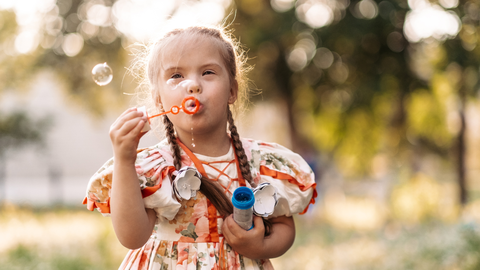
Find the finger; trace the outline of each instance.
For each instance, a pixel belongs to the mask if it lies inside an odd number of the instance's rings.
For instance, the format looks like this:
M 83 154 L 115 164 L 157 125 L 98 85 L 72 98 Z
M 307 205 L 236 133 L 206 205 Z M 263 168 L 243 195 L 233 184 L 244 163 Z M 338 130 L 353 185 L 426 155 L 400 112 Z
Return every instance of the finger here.
M 227 240 L 227 241 L 233 239 L 234 236 L 231 231 L 231 222 L 235 222 L 232 217 L 232 215 L 231 215 L 224 219 L 224 221 L 222 227 L 222 233 Z
M 113 132 L 115 132 L 119 134 L 123 134 L 127 133 L 135 127 L 138 123 L 140 119 L 141 118 L 136 118 L 128 117 L 130 118 L 125 118 L 119 119 L 117 123 L 113 126 L 112 126 L 110 131 Z
M 120 120 L 122 118 L 127 114 L 131 112 L 132 111 L 136 110 L 136 108 L 134 107 L 130 108 L 129 108 L 123 112 L 121 112 L 123 113 L 119 115 L 112 124 L 112 126 L 116 125 Z
M 254 226 L 251 230 L 260 231 L 258 232 L 264 234 L 265 230 L 264 222 L 262 217 L 256 216 L 255 215 L 253 217 L 253 221 Z
M 150 129 L 146 130 L 148 131 L 142 131 L 144 132 L 140 131 L 139 139 L 140 139 L 146 134 L 147 134 Z M 142 128 L 146 125 L 146 121 L 144 125 L 141 129 L 142 130 L 144 129 Z
M 140 117 L 138 117 L 133 119 L 126 121 L 118 131 L 116 136 L 121 136 L 129 138 L 130 137 L 133 139 L 138 137 L 142 129 L 145 124 L 144 120 Z
M 229 218 L 228 223 L 228 227 L 231 235 L 236 238 L 241 238 L 245 236 L 245 232 L 246 230 L 238 225 L 238 224 L 234 219 L 232 214 Z
M 119 129 L 128 121 L 138 117 L 142 117 L 143 115 L 144 114 L 136 110 L 136 108 L 130 108 L 120 115 L 116 120 L 111 126 L 111 130 Z
M 139 139 L 147 132 L 141 132 L 146 123 L 144 119 L 142 118 L 141 118 L 137 125 L 136 125 L 132 131 L 133 134 Z
M 133 108 L 133 109 L 127 112 L 126 112 L 120 116 L 111 128 L 112 130 L 119 129 L 126 125 L 126 127 L 130 130 L 134 128 L 137 124 L 139 120 L 140 119 L 144 119 L 144 122 L 148 120 L 146 116 L 141 112 L 136 110 L 136 108 Z M 134 122 L 130 122 L 130 126 L 126 124 L 133 120 L 135 120 Z

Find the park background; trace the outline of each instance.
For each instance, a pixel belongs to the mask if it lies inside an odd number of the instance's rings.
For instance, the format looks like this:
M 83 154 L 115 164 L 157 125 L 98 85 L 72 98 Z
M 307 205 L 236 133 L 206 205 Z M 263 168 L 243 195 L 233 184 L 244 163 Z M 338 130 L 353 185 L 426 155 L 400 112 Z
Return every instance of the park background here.
M 136 51 L 168 25 L 211 24 L 226 23 L 248 51 L 249 62 L 254 68 L 250 75 L 253 92 L 246 110 L 236 118 L 241 136 L 280 143 L 303 155 L 315 171 L 319 197 L 304 216 L 296 216 L 297 236 L 294 246 L 283 256 L 272 260 L 277 269 L 480 269 L 480 121 L 479 40 L 480 0 L 359 0 L 116 0 L 0 0 L 0 269 L 116 269 L 127 251 L 116 240 L 109 219 L 81 206 L 89 178 L 112 154 L 108 133 L 109 126 L 124 109 L 134 105 L 131 94 L 139 83 L 128 71 Z M 113 68 L 113 81 L 105 86 L 95 85 L 90 74 L 94 65 L 106 62 Z M 159 139 L 150 132 L 141 142 L 142 146 L 153 145 Z

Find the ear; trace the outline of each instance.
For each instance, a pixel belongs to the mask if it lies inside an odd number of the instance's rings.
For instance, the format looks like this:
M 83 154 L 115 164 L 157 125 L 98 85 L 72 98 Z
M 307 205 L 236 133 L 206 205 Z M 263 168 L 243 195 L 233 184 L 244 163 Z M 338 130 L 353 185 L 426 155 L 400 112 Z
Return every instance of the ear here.
M 228 100 L 228 104 L 232 104 L 237 100 L 238 94 L 238 84 L 237 80 L 234 80 L 231 84 L 230 95 Z
M 157 107 L 162 106 L 160 93 L 159 92 L 158 90 L 152 89 L 151 94 L 154 101 L 155 106 Z

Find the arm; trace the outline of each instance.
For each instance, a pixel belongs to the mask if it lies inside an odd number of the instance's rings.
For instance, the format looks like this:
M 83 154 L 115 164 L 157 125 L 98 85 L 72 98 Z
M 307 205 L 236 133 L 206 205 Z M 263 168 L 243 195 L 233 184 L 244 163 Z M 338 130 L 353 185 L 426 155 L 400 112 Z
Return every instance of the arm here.
M 222 231 L 229 245 L 237 252 L 242 255 L 251 259 L 263 259 L 279 257 L 285 253 L 293 244 L 295 237 L 295 225 L 292 217 L 283 216 L 270 219 L 272 223 L 272 229 L 271 233 L 268 237 L 264 237 L 265 228 L 261 217 L 254 216 L 254 228 L 248 231 L 245 230 L 238 226 L 231 215 L 226 218 L 222 227 Z
M 140 132 L 143 127 L 146 120 L 141 112 L 137 112 L 135 108 L 125 111 L 112 125 L 110 131 L 110 136 L 114 152 L 114 162 L 113 177 L 110 202 L 112 223 L 118 239 L 124 246 L 130 249 L 136 249 L 142 247 L 151 235 L 156 219 L 156 215 L 153 209 L 145 209 L 141 191 L 139 187 L 137 174 L 135 169 L 136 151 L 140 139 L 143 134 Z

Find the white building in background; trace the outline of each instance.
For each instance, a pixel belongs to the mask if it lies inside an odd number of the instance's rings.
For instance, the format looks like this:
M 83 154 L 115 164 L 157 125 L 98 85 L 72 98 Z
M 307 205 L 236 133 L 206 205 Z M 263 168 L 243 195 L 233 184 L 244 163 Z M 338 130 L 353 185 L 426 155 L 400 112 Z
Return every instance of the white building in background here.
M 6 202 L 39 206 L 61 203 L 80 207 L 84 197 L 87 184 L 91 175 L 113 155 L 108 133 L 110 125 L 122 111 L 111 111 L 102 119 L 94 119 L 83 109 L 69 101 L 60 87 L 57 83 L 53 74 L 46 72 L 38 75 L 32 84 L 32 88 L 26 93 L 20 93 L 13 91 L 7 91 L 0 96 L 0 111 L 7 112 L 17 108 L 25 109 L 33 118 L 53 115 L 53 124 L 46 136 L 46 147 L 42 149 L 35 146 L 29 146 L 9 151 L 6 163 L 6 177 L 5 189 Z M 289 147 L 288 132 L 277 132 L 281 130 L 286 130 L 283 111 L 273 102 L 251 108 L 250 113 L 236 120 L 241 136 L 276 142 Z M 140 148 L 158 143 L 159 139 L 150 132 L 141 139 Z M 253 116 L 262 115 L 261 119 Z
M 13 203 L 36 205 L 42 205 L 60 202 L 74 205 L 82 202 L 89 177 L 113 154 L 108 133 L 109 127 L 115 118 L 115 111 L 103 119 L 94 119 L 83 109 L 78 107 L 66 98 L 52 74 L 44 72 L 35 79 L 31 89 L 26 93 L 18 94 L 13 91 L 5 93 L 0 100 L 1 110 L 5 112 L 19 107 L 25 109 L 31 117 L 53 116 L 53 123 L 46 135 L 46 148 L 40 148 L 31 145 L 9 151 L 6 166 L 6 201 Z M 147 143 L 154 138 L 146 136 L 141 143 Z

